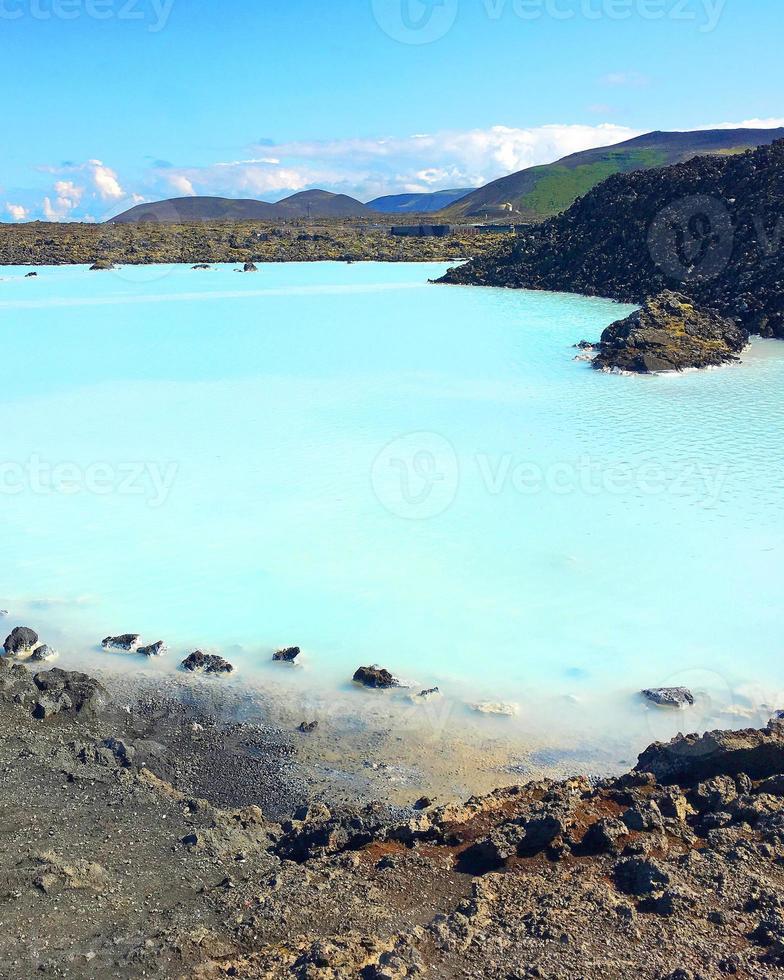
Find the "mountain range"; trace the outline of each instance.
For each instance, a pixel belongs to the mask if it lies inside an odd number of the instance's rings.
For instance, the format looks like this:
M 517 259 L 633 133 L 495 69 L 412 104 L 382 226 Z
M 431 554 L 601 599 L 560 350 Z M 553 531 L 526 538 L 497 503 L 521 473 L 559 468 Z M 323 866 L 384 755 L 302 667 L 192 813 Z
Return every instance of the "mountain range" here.
M 421 214 L 438 212 L 473 192 L 476 188 L 464 188 L 462 189 L 451 189 L 428 193 L 414 193 L 391 195 L 377 198 L 369 202 L 367 206 L 375 211 L 383 213 L 412 213 Z
M 575 153 L 551 164 L 531 167 L 499 179 L 475 190 L 461 189 L 382 196 L 365 204 L 349 196 L 315 189 L 299 192 L 277 203 L 212 197 L 187 197 L 138 205 L 109 220 L 114 223 L 144 222 L 183 223 L 196 221 L 249 220 L 275 221 L 308 218 L 372 218 L 377 215 L 434 214 L 440 221 L 501 220 L 519 223 L 536 223 L 567 210 L 575 200 L 612 175 L 665 167 L 707 154 L 726 156 L 784 139 L 784 129 L 745 129 L 741 128 L 675 132 L 652 132 L 615 145 Z
M 353 217 L 368 216 L 375 213 L 362 203 L 346 195 L 332 193 L 322 190 L 310 190 L 295 194 L 274 204 L 251 199 L 237 199 L 214 197 L 185 197 L 138 205 L 111 219 L 110 223 L 137 223 L 144 222 L 167 223 L 184 223 L 196 221 L 251 220 L 270 221 L 314 217 Z

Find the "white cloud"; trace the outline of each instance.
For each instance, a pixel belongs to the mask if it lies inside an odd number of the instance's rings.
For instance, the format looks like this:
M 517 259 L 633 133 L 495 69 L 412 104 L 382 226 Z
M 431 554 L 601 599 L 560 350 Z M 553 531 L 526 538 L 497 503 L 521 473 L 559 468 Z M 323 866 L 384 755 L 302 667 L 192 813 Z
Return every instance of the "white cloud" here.
M 758 118 L 754 119 L 746 120 L 742 122 L 725 122 L 699 128 L 710 129 L 735 129 L 750 128 L 755 129 L 784 128 L 784 118 L 770 117 L 762 119 Z
M 13 220 L 19 222 L 25 221 L 29 215 L 29 210 L 21 205 L 6 202 L 6 210 Z
M 54 183 L 54 191 L 55 197 L 54 202 L 48 195 L 43 199 L 43 215 L 50 221 L 60 221 L 69 219 L 81 203 L 85 189 L 76 185 L 72 180 L 61 180 Z
M 124 197 L 125 193 L 118 180 L 117 175 L 113 170 L 106 166 L 99 160 L 90 160 L 86 167 L 90 171 L 95 189 L 102 200 L 117 200 Z
M 552 161 L 579 150 L 620 142 L 639 134 L 638 130 L 607 123 L 592 126 L 556 124 L 527 129 L 503 126 L 465 131 L 449 131 L 400 137 L 294 142 L 272 146 L 274 156 L 264 154 L 198 168 L 177 168 L 160 173 L 161 179 L 182 178 L 199 186 L 203 193 L 226 196 L 249 195 L 276 197 L 317 186 L 350 194 L 364 200 L 383 194 L 404 191 L 425 191 L 443 187 L 477 186 L 523 168 Z
M 171 186 L 175 191 L 185 196 L 196 196 L 196 192 L 190 180 L 182 174 L 173 174 L 168 178 Z
M 78 206 L 81 201 L 84 191 L 84 187 L 78 187 L 73 181 L 57 181 L 53 187 L 62 207 L 72 209 Z

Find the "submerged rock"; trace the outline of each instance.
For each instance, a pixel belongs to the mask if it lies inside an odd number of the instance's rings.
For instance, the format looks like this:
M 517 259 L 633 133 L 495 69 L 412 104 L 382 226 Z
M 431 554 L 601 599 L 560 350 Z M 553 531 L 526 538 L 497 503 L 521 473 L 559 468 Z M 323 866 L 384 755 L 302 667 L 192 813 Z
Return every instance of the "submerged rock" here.
M 33 271 L 26 274 L 25 278 L 30 278 L 39 276 L 37 272 Z
M 6 655 L 12 657 L 26 657 L 31 655 L 39 640 L 38 634 L 33 630 L 27 627 L 16 627 L 9 635 L 4 642 L 4 650 Z
M 370 688 L 387 689 L 400 686 L 400 681 L 393 676 L 387 669 L 381 668 L 376 665 L 358 668 L 353 677 L 354 682 Z
M 106 637 L 102 642 L 103 649 L 114 649 L 132 652 L 138 649 L 140 639 L 140 635 L 136 634 L 124 634 L 122 635 Z
M 673 688 L 663 688 L 647 689 L 641 692 L 643 697 L 655 704 L 664 707 L 682 708 L 694 705 L 695 701 L 693 694 L 686 687 L 677 687 Z
M 292 647 L 279 650 L 273 655 L 273 661 L 277 662 L 294 663 L 300 655 L 301 651 L 300 647 Z
M 689 368 L 704 368 L 738 360 L 738 355 L 749 343 L 749 334 L 733 320 L 696 305 L 682 294 L 666 291 L 647 299 L 642 309 L 609 326 L 602 335 L 598 353 L 592 364 L 598 369 L 626 371 L 640 373 L 679 371 Z
M 230 673 L 234 671 L 233 665 L 218 655 L 205 654 L 200 651 L 196 651 L 183 661 L 181 666 L 186 670 L 192 672 L 199 672 L 213 674 Z
M 519 705 L 514 703 L 498 702 L 482 702 L 469 705 L 474 711 L 484 714 L 512 717 L 519 713 Z
M 192 271 L 201 270 L 208 270 L 212 267 L 209 264 L 203 263 L 192 266 Z
M 149 658 L 163 656 L 167 651 L 166 645 L 162 639 L 152 644 L 142 647 L 137 648 L 136 652 Z
M 250 261 L 245 263 L 242 271 L 246 273 L 253 272 L 258 272 L 257 266 L 252 262 Z
M 315 720 L 311 722 L 302 722 L 298 727 L 298 731 L 305 734 L 311 734 L 317 730 L 319 726 L 319 722 Z

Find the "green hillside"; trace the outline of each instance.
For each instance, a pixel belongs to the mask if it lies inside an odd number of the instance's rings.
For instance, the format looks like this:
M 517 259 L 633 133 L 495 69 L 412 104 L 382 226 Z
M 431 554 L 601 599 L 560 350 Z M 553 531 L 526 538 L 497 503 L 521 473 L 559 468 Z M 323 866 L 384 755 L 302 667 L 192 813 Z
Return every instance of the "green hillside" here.
M 784 137 L 783 129 L 752 130 L 748 129 L 708 130 L 680 133 L 653 132 L 610 147 L 604 147 L 573 154 L 552 164 L 528 168 L 492 182 L 460 199 L 442 212 L 444 218 L 450 220 L 508 220 L 520 222 L 537 222 L 563 212 L 575 201 L 611 175 L 655 168 L 686 161 L 702 154 L 728 155 L 769 144 Z

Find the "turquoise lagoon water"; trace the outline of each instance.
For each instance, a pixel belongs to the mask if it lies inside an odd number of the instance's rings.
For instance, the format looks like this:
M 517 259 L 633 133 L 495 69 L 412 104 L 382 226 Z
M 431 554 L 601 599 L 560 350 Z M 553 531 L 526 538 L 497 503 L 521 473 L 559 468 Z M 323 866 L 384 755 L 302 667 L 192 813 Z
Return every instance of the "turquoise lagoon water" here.
M 280 644 L 304 647 L 309 682 L 338 689 L 361 663 L 380 663 L 421 686 L 438 685 L 467 699 L 515 701 L 531 727 L 570 726 L 579 712 L 600 729 L 620 712 L 640 713 L 633 694 L 644 686 L 690 682 L 740 718 L 775 707 L 784 677 L 780 605 L 784 535 L 782 495 L 784 344 L 757 341 L 740 366 L 673 377 L 640 378 L 599 374 L 575 359 L 574 342 L 591 337 L 631 309 L 603 300 L 555 294 L 428 285 L 445 265 L 321 264 L 264 265 L 256 275 L 238 275 L 230 266 L 199 273 L 177 265 L 90 274 L 85 268 L 0 269 L 0 328 L 3 348 L 0 606 L 9 610 L 6 625 L 26 622 L 76 658 L 109 633 L 131 631 L 169 642 L 171 669 L 193 647 L 228 652 L 249 676 Z

